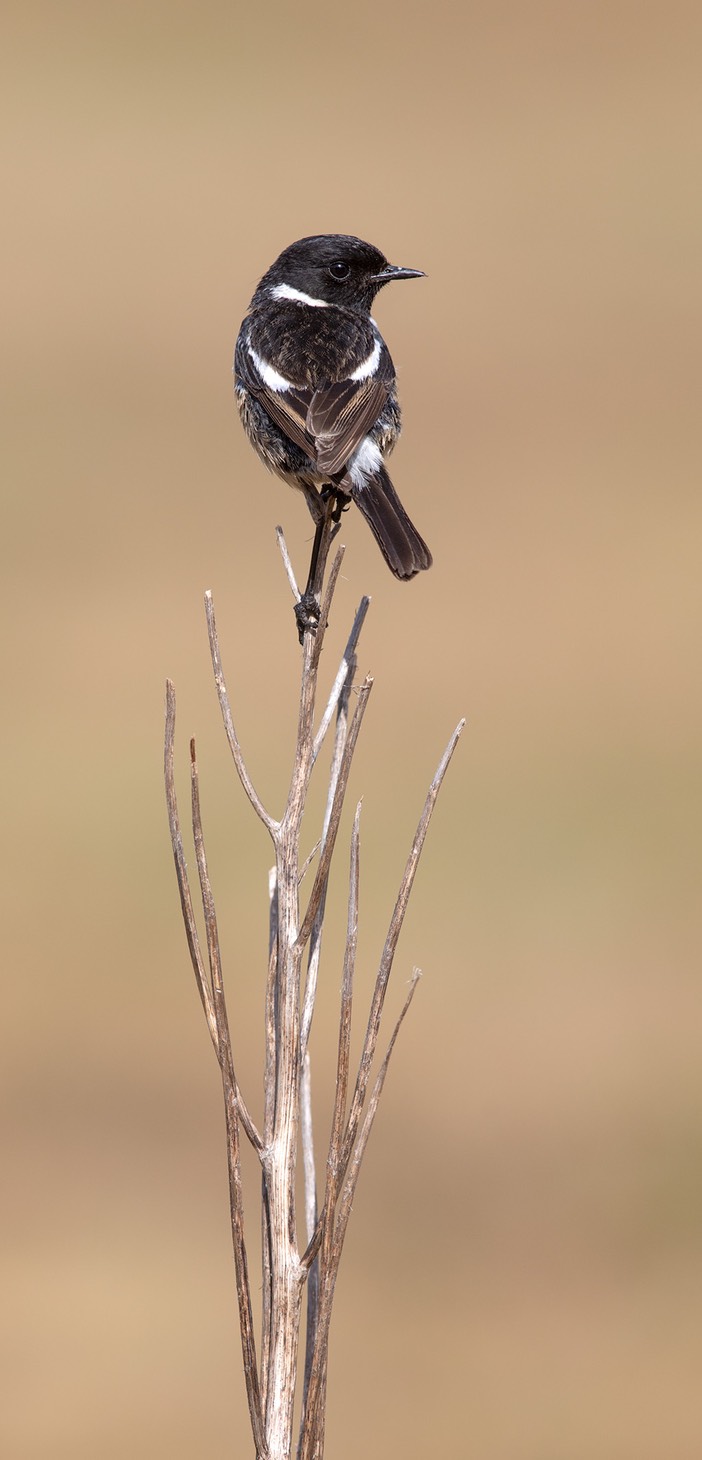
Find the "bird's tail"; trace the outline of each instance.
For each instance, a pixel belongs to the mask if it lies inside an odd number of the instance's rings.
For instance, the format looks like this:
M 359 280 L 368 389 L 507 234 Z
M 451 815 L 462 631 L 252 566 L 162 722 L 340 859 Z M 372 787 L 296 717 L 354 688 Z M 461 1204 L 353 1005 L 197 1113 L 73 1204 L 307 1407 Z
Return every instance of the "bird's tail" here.
M 432 555 L 405 511 L 384 466 L 380 465 L 360 486 L 347 477 L 350 493 L 369 525 L 392 573 L 400 580 L 412 579 L 419 571 L 430 568 L 432 561 Z

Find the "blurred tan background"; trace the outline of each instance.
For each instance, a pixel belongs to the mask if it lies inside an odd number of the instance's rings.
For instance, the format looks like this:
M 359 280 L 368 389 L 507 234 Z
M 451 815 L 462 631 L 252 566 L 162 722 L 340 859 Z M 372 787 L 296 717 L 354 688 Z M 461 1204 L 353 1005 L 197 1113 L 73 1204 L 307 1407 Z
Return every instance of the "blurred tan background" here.
M 347 555 L 329 639 L 328 674 L 361 593 L 374 596 L 359 663 L 377 676 L 350 792 L 365 795 L 359 1018 L 424 790 L 456 719 L 469 721 L 436 814 L 396 964 L 391 1010 L 398 1009 L 413 963 L 426 973 L 396 1058 L 358 1194 L 337 1299 L 330 1382 L 329 1457 L 463 1455 L 495 1460 L 695 1460 L 701 1453 L 702 1188 L 700 1034 L 700 268 L 702 220 L 701 9 L 674 3 L 275 4 L 31 3 L 10 5 L 2 51 L 5 467 L 3 471 L 4 779 L 3 1179 L 1 1452 L 12 1460 L 250 1455 L 230 1255 L 219 1083 L 182 936 L 161 785 L 163 681 L 177 682 L 180 778 L 186 795 L 187 736 L 197 731 L 206 819 L 244 1087 L 258 1110 L 268 847 L 233 778 L 209 672 L 201 594 L 213 588 L 237 723 L 259 791 L 278 810 L 288 774 L 298 663 L 291 603 L 272 535 L 280 520 L 302 574 L 311 532 L 303 504 L 256 463 L 236 419 L 229 368 L 235 335 L 256 280 L 284 245 L 307 232 L 353 231 L 429 277 L 381 294 L 376 313 L 398 364 L 406 427 L 392 475 L 435 556 L 434 570 L 407 588 L 393 582 L 357 513 L 344 519 Z M 315 1048 L 323 1128 L 338 981 L 339 907 L 334 904 Z

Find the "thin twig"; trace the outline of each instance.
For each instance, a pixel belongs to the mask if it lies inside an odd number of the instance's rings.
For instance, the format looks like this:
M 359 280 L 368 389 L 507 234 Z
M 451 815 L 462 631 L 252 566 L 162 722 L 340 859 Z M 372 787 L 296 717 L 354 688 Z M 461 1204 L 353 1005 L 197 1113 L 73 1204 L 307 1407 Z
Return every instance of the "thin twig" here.
M 346 941 L 343 970 L 334 1107 L 327 1160 L 327 1177 L 323 1209 L 301 1261 L 303 1266 L 310 1268 L 319 1250 L 324 1224 L 333 1220 L 334 1207 L 337 1200 L 349 1071 L 353 989 L 357 944 L 360 864 L 360 820 L 362 801 L 357 806 L 352 830 Z
M 329 1333 L 334 1294 L 345 1237 L 361 1165 L 376 1115 L 390 1060 L 400 1029 L 411 1004 L 420 975 L 419 970 L 415 970 L 406 1000 L 395 1026 L 373 1089 L 350 1167 L 342 1188 L 336 1219 L 325 1228 L 323 1252 L 327 1248 L 320 1285 L 316 1335 L 298 1451 L 301 1460 L 309 1460 L 321 1454 L 325 1424 L 325 1404 Z
M 282 526 L 278 525 L 275 530 L 278 544 L 286 574 L 294 598 L 297 603 L 300 599 L 300 591 L 295 576 L 283 531 Z
M 229 1062 L 228 1078 L 232 1088 L 242 1124 L 249 1140 L 260 1155 L 263 1148 L 263 1142 L 250 1115 L 236 1080 L 223 984 L 220 947 L 215 906 L 208 871 L 202 826 L 195 742 L 192 738 L 190 743 L 191 765 L 191 791 L 193 832 L 206 931 L 211 981 L 221 1063 L 224 1059 Z
M 259 1383 L 247 1256 L 244 1235 L 244 1215 L 240 1160 L 239 1121 L 243 1124 L 248 1136 L 260 1152 L 261 1142 L 240 1095 L 236 1080 L 221 970 L 221 958 L 215 908 L 208 871 L 202 827 L 195 745 L 191 739 L 192 824 L 206 927 L 214 1005 L 217 1027 L 226 1119 L 231 1219 L 243 1360 L 249 1410 L 257 1455 L 265 1455 L 266 1449 L 262 1403 Z
M 374 679 L 367 675 L 360 688 L 357 702 L 344 749 L 332 806 L 327 837 L 322 849 L 313 887 L 298 937 L 298 944 L 303 947 L 309 936 L 322 894 L 332 857 L 352 761 L 356 743 Z
M 264 1120 L 264 1144 L 267 1151 L 272 1140 L 275 1104 L 276 1026 L 276 995 L 278 940 L 278 911 L 276 866 L 269 869 L 269 950 L 265 997 Z M 267 1406 L 267 1391 L 270 1350 L 272 1295 L 271 1289 L 272 1277 L 271 1224 L 265 1173 L 261 1182 L 262 1275 L 261 1363 L 260 1367 L 262 1404 L 265 1413 Z
M 329 870 L 327 874 L 312 928 L 302 1012 L 300 1041 L 302 1066 L 301 1095 L 301 1123 L 304 1169 L 307 1251 L 317 1228 L 318 1216 L 311 1101 L 310 1059 L 308 1045 L 315 1005 Z M 357 614 L 342 665 L 345 679 L 333 699 L 338 703 L 337 723 L 329 779 L 328 793 L 321 842 L 323 848 L 328 835 L 347 735 L 349 694 L 356 668 L 355 647 L 365 613 L 365 608 Z M 314 1258 L 317 1254 L 311 1252 L 309 1262 L 301 1264 L 308 1270 L 305 1360 L 303 1383 L 303 1413 L 314 1353 L 319 1295 L 319 1267 Z
M 368 1107 L 348 1171 L 341 1194 L 336 1224 L 334 1241 L 340 1252 L 344 1239 L 353 1202 L 361 1164 L 376 1115 L 389 1064 L 401 1026 L 408 1012 L 421 975 L 421 970 L 415 968 L 406 999 L 395 1026 L 369 1100 Z
M 300 1122 L 304 1180 L 305 1204 L 305 1225 L 307 1240 L 311 1239 L 317 1224 L 317 1198 L 312 1105 L 310 1056 L 308 1050 L 303 1057 L 300 1090 Z M 319 1276 L 317 1268 L 313 1265 L 307 1278 L 305 1360 L 303 1386 L 303 1402 L 308 1380 L 308 1372 L 311 1367 L 315 1336 L 318 1304 Z
M 252 806 L 274 840 L 278 829 L 278 824 L 266 810 L 256 792 L 247 769 L 235 729 L 222 666 L 217 632 L 212 593 L 208 590 L 205 595 L 205 603 L 208 632 L 215 681 L 227 738 L 241 784 Z
M 330 1202 L 324 1202 L 328 1208 L 336 1199 L 335 1181 L 340 1162 L 349 1073 L 353 988 L 357 947 L 360 870 L 360 821 L 362 802 L 359 800 L 355 813 L 351 842 L 346 946 L 343 970 L 335 1094 L 327 1167 L 332 1188 Z
M 311 1096 L 311 1071 L 308 1051 L 303 1061 L 301 1083 L 301 1145 L 303 1157 L 303 1164 L 305 1199 L 305 1222 L 308 1241 L 314 1231 L 317 1218 L 316 1178 L 314 1154 L 313 1122 Z
M 280 847 L 295 838 L 295 856 L 298 856 L 299 832 L 310 778 L 313 767 L 313 737 L 312 733 L 320 656 L 326 632 L 326 618 L 321 618 L 316 633 L 306 632 L 303 638 L 303 654 L 295 750 L 285 810 L 276 831 L 277 861 L 281 860 Z M 340 566 L 340 560 L 337 567 L 337 577 Z
M 264 1113 L 264 1142 L 267 1148 L 272 1138 L 275 1103 L 275 1054 L 276 1032 L 276 992 L 278 957 L 278 904 L 277 871 L 274 865 L 269 871 L 269 952 L 265 999 L 265 1020 Z
M 318 628 L 315 638 L 319 655 L 328 621 L 331 605 L 336 588 L 338 578 L 346 549 L 344 544 L 340 544 L 335 554 L 329 573 L 325 592 L 322 598 L 320 613 L 320 627 L 323 631 L 321 636 Z M 335 524 L 329 540 L 329 544 L 338 529 L 338 524 Z
M 301 885 L 309 868 L 314 860 L 319 850 L 322 843 L 321 836 L 314 845 L 305 860 L 298 874 L 298 883 Z
M 316 761 L 341 694 L 349 678 L 349 670 L 356 661 L 356 653 L 358 641 L 371 599 L 364 595 L 357 611 L 352 628 L 327 704 L 314 740 L 313 757 Z
M 168 679 L 166 685 L 166 715 L 164 763 L 166 794 L 171 839 L 185 931 L 196 981 L 215 1052 L 219 1060 L 218 1035 L 213 1001 L 200 946 L 183 847 L 175 786 L 174 755 L 176 700 L 174 684 Z
M 406 865 L 381 958 L 348 1121 L 344 1144 L 343 1167 L 348 1166 L 363 1108 L 379 1031 L 386 990 L 416 871 L 439 790 L 466 720 L 461 720 L 453 733 L 430 786 Z
M 327 841 L 348 730 L 348 705 L 351 686 L 356 669 L 356 656 L 353 648 L 346 663 L 346 680 L 338 697 L 337 720 L 329 776 L 328 791 L 321 840 L 322 851 Z M 308 968 L 304 994 L 301 1024 L 301 1057 L 305 1058 L 314 1011 L 322 940 L 322 933 L 326 902 L 326 893 L 329 877 L 329 867 L 312 928 L 308 960 Z

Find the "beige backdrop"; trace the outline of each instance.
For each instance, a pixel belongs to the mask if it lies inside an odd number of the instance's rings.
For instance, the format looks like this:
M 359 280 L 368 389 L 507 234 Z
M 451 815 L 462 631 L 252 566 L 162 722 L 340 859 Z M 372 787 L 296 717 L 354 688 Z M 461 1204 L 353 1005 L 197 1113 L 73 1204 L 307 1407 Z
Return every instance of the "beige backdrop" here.
M 398 364 L 406 427 L 392 475 L 435 556 L 434 570 L 409 587 L 393 582 L 358 514 L 345 518 L 346 563 L 332 623 L 328 672 L 362 591 L 374 596 L 360 661 L 377 676 L 351 789 L 365 797 L 360 988 L 367 990 L 409 839 L 436 761 L 459 714 L 470 721 L 433 825 L 395 971 L 394 1011 L 414 963 L 425 971 L 359 1188 L 338 1295 L 330 1378 L 329 1457 L 466 1455 L 484 1460 L 696 1460 L 702 1451 L 699 1387 L 702 1260 L 700 1150 L 700 556 L 699 423 L 701 198 L 700 7 L 692 3 L 358 2 L 354 4 L 31 3 L 12 4 L 3 48 L 5 313 L 2 392 L 9 452 L 4 474 L 4 892 L 2 1398 L 0 1448 L 11 1460 L 250 1456 L 234 1307 L 218 1078 L 187 960 L 167 837 L 160 770 L 164 676 L 178 685 L 181 786 L 186 794 L 187 735 L 198 732 L 204 801 L 244 1086 L 258 1108 L 268 846 L 233 779 L 209 674 L 201 593 L 213 588 L 239 728 L 258 787 L 276 810 L 288 775 L 298 657 L 291 606 L 272 535 L 279 520 L 302 572 L 311 530 L 302 502 L 264 472 L 247 447 L 231 400 L 230 353 L 256 278 L 291 239 L 314 231 L 353 231 L 429 277 L 382 294 L 376 312 Z M 316 1052 L 323 1125 L 338 977 L 339 924 L 330 935 Z

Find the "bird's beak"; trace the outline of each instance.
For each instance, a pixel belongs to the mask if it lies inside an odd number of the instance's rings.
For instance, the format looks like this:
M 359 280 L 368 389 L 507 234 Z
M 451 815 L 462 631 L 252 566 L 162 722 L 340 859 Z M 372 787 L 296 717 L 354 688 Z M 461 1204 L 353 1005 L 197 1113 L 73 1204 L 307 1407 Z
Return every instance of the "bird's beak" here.
M 387 264 L 381 272 L 375 275 L 371 276 L 371 282 L 375 282 L 382 285 L 394 280 L 414 278 L 419 277 L 425 277 L 425 272 L 391 265 Z

